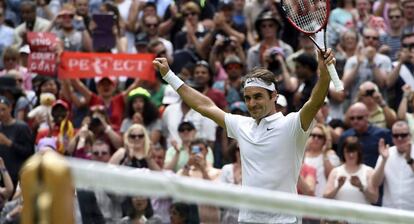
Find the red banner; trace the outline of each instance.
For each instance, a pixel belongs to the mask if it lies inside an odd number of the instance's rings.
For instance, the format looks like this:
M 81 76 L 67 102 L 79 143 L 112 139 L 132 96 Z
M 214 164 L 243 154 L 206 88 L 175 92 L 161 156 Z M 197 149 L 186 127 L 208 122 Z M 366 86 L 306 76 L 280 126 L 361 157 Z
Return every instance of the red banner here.
M 98 76 L 106 77 L 111 76 L 127 76 L 133 78 L 138 78 L 149 81 L 155 81 L 155 71 L 153 67 L 152 62 L 155 57 L 153 54 L 121 54 L 99 53 L 88 53 L 68 52 L 64 52 L 61 57 L 58 73 L 59 77 L 63 79 L 78 78 L 92 78 Z
M 31 51 L 28 60 L 28 67 L 29 71 L 42 75 L 55 75 L 56 71 L 56 56 L 55 51 L 58 41 L 58 39 L 55 34 L 51 33 L 41 32 L 27 32 L 27 38 Z

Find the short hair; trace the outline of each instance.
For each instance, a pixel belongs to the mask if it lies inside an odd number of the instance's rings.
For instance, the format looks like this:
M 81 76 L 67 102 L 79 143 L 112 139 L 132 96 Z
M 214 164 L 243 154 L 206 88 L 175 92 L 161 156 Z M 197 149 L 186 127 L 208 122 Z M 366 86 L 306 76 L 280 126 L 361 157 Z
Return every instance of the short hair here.
M 37 6 L 35 1 L 27 0 L 25 0 L 20 3 L 20 7 L 25 6 L 25 5 L 30 6 L 30 8 L 34 11 L 36 11 Z
M 293 61 L 300 64 L 304 66 L 309 68 L 312 72 L 317 72 L 318 68 L 318 61 L 316 60 L 314 55 L 306 53 L 303 53 L 301 54 L 292 60 L 295 60 Z
M 161 44 L 165 47 L 165 46 L 159 39 L 155 39 L 155 40 L 150 41 L 148 45 L 148 49 L 152 52 L 152 48 L 153 48 Z
M 246 80 L 250 78 L 258 78 L 260 79 L 268 85 L 274 84 L 276 88 L 277 93 L 278 92 L 276 79 L 274 78 L 276 77 L 274 73 L 273 73 L 269 70 L 264 68 L 260 68 L 258 67 L 253 69 L 242 78 L 242 88 L 244 88 Z M 270 91 L 269 91 L 270 93 L 272 92 Z
M 207 141 L 201 138 L 197 138 L 193 140 L 190 145 L 192 146 L 194 145 L 198 145 L 200 144 L 204 146 L 207 151 L 209 146 L 207 142 Z
M 200 6 L 195 3 L 196 2 L 191 1 L 186 3 L 182 6 L 182 12 L 190 11 L 195 12 L 196 12 L 199 16 L 201 12 L 200 7 Z
M 358 137 L 354 136 L 348 136 L 345 140 L 344 142 L 343 149 L 342 149 L 344 154 L 346 153 L 345 151 L 357 152 L 358 157 L 357 164 L 362 164 L 363 158 L 362 149 L 362 145 L 359 140 Z M 343 160 L 345 161 L 345 156 L 343 156 Z
M 14 47 L 10 47 L 12 46 L 5 48 L 3 52 L 2 59 L 8 58 L 12 57 L 18 59 L 20 55 L 18 50 Z

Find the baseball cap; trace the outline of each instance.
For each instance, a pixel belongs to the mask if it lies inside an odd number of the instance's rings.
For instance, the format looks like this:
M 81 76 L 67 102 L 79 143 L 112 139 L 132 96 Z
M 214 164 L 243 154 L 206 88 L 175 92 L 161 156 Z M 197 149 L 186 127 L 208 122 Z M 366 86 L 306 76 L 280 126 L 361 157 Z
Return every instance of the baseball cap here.
M 19 49 L 19 53 L 31 54 L 29 53 L 31 53 L 30 46 L 27 44 L 23 46 Z
M 178 130 L 179 132 L 182 131 L 182 130 L 187 128 L 191 130 L 195 130 L 196 129 L 194 124 L 190 121 L 184 121 L 180 123 L 178 127 Z
M 4 96 L 1 96 L 0 94 L 0 104 L 5 104 L 6 106 L 10 106 L 11 104 L 9 100 Z
M 138 33 L 135 37 L 135 45 L 148 45 L 150 41 L 148 36 L 147 33 L 143 32 Z
M 108 77 L 107 77 L 97 76 L 99 77 L 95 77 L 95 80 L 94 78 L 96 84 L 97 84 L 103 80 L 106 79 L 110 80 L 113 84 L 115 84 L 117 80 L 117 78 L 112 76 Z
M 140 87 L 133 89 L 128 95 L 128 100 L 131 100 L 138 96 L 141 96 L 148 99 L 152 96 L 151 95 L 145 88 Z
M 177 92 L 173 89 L 171 85 L 167 85 L 164 91 L 164 96 L 162 100 L 162 104 L 168 105 L 171 104 L 179 102 L 181 99 L 181 98 Z
M 56 106 L 60 105 L 64 107 L 65 109 L 69 110 L 69 105 L 64 101 L 60 99 L 58 100 L 53 104 L 52 109 Z
M 287 106 L 287 101 L 285 96 L 281 94 L 279 94 L 277 99 L 276 104 L 280 106 L 285 107 Z
M 245 103 L 241 101 L 239 101 L 232 103 L 230 106 L 230 112 L 235 112 L 233 111 L 239 110 L 245 113 L 249 112 L 248 111 L 247 107 Z

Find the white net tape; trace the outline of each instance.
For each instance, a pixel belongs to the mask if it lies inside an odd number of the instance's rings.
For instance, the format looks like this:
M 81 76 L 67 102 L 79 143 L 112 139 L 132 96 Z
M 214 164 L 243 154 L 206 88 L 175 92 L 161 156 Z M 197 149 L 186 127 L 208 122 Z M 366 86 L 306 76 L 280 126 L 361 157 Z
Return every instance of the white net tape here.
M 414 212 L 384 208 L 339 201 L 289 194 L 282 192 L 271 191 L 262 189 L 236 186 L 183 177 L 179 177 L 173 174 L 134 169 L 127 167 L 115 166 L 97 162 L 68 158 L 69 163 L 75 180 L 76 188 L 97 189 L 115 193 L 134 195 L 170 197 L 179 200 L 190 202 L 237 208 L 244 208 L 266 212 L 277 212 L 300 216 L 307 216 L 325 218 L 340 220 L 357 221 L 361 223 L 403 223 L 410 224 L 414 223 Z

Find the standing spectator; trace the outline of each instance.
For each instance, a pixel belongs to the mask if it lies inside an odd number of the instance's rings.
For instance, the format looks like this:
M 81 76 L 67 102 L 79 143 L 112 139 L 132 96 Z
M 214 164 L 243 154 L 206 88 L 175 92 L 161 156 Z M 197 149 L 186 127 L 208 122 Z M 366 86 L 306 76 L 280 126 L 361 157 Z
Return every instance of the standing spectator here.
M 21 167 L 28 157 L 33 154 L 33 141 L 32 132 L 28 125 L 21 121 L 17 121 L 11 114 L 12 106 L 9 100 L 5 96 L 0 96 L 0 157 L 4 160 L 5 166 L 10 174 L 13 184 L 13 186 L 17 186 L 18 179 L 18 175 Z
M 246 17 L 247 38 L 247 39 L 250 46 L 254 46 L 257 42 L 258 33 L 256 31 L 255 26 L 255 22 L 258 17 L 260 14 L 265 8 L 266 4 L 266 0 L 253 0 L 247 2 L 245 7 L 244 10 L 244 14 Z
M 20 56 L 18 50 L 15 48 L 10 46 L 5 48 L 2 55 L 2 59 L 4 67 L 4 69 L 0 72 L 0 76 L 8 74 L 11 70 L 14 70 L 20 74 L 22 79 L 22 83 L 23 90 L 28 91 L 32 90 L 32 75 L 28 70 L 27 68 L 20 65 L 19 60 Z
M 295 67 L 296 75 L 301 82 L 301 84 L 298 89 L 294 94 L 294 99 L 293 103 L 297 112 L 305 104 L 310 97 L 313 89 L 318 80 L 318 63 L 313 55 L 308 55 L 304 53 L 300 55 L 294 59 L 295 63 Z
M 363 29 L 368 28 L 369 28 L 377 30 L 380 34 L 384 34 L 386 28 L 385 23 L 383 18 L 378 16 L 372 15 L 371 11 L 372 9 L 371 1 L 369 0 L 356 0 L 356 5 L 357 13 L 356 24 L 357 28 L 361 33 Z
M 315 197 L 322 197 L 325 187 L 328 176 L 332 169 L 340 165 L 340 161 L 337 155 L 331 148 L 332 140 L 328 128 L 322 124 L 316 124 L 312 130 L 309 138 L 306 143 L 306 149 L 305 153 L 304 164 L 314 167 L 316 170 L 316 176 Z
M 342 80 L 344 84 L 345 91 L 347 91 L 349 95 L 352 103 L 357 96 L 359 86 L 365 81 L 373 80 L 378 86 L 382 91 L 383 96 L 386 96 L 385 88 L 386 84 L 387 73 L 391 71 L 391 62 L 390 58 L 382 54 L 378 53 L 376 49 L 379 47 L 379 32 L 372 28 L 365 28 L 363 32 L 363 42 L 364 46 L 356 55 L 349 58 L 345 64 L 344 73 Z M 367 1 L 369 0 L 362 0 Z
M 372 183 L 374 187 L 378 189 L 383 182 L 384 185 L 384 194 L 382 200 L 382 206 L 385 207 L 414 211 L 414 193 L 411 188 L 414 184 L 414 178 L 413 174 L 414 170 L 414 160 L 412 140 L 408 125 L 405 121 L 398 121 L 393 125 L 392 130 L 393 142 L 396 146 L 390 147 L 386 145 L 383 139 L 381 139 L 378 144 L 378 150 L 381 156 L 378 158 L 372 178 Z
M 414 25 L 414 1 L 412 0 L 402 0 L 401 3 L 401 7 L 403 10 L 404 19 L 405 25 Z
M 265 11 L 259 15 L 255 22 L 255 27 L 257 32 L 259 36 L 260 43 L 253 46 L 248 50 L 247 57 L 247 69 L 251 70 L 255 67 L 264 66 L 264 54 L 267 49 L 274 47 L 281 47 L 286 58 L 293 53 L 293 49 L 287 44 L 280 40 L 278 36 L 279 33 L 282 28 L 281 22 L 269 11 Z
M 389 107 L 379 91 L 378 86 L 374 83 L 370 81 L 366 81 L 360 85 L 358 95 L 358 101 L 359 101 L 365 104 L 369 112 L 369 116 L 368 121 L 372 124 L 378 127 L 385 128 L 391 128 L 393 124 L 397 119 L 396 113 L 393 109 Z
M 388 29 L 387 30 L 386 35 L 382 35 L 380 39 L 381 43 L 381 48 L 380 46 L 379 52 L 386 55 L 390 57 L 392 61 L 395 61 L 398 57 L 397 53 L 398 53 L 401 47 L 401 37 L 402 31 L 404 27 L 403 13 L 401 8 L 399 8 L 397 4 L 388 8 L 388 17 L 390 21 L 390 24 Z
M 343 152 L 345 139 L 349 136 L 354 136 L 358 137 L 363 149 L 363 163 L 371 167 L 374 167 L 378 157 L 378 143 L 379 139 L 383 138 L 387 144 L 391 144 L 391 132 L 387 129 L 377 127 L 369 123 L 368 119 L 369 115 L 369 112 L 366 106 L 362 102 L 357 102 L 350 107 L 347 112 L 346 117 L 351 127 L 342 133 L 338 143 L 338 153 L 339 157 L 343 159 Z
M 154 170 L 160 170 L 160 168 L 153 160 L 150 156 L 150 139 L 145 127 L 139 124 L 133 124 L 124 134 L 124 147 L 118 149 L 110 159 L 109 163 L 119 165 L 123 165 L 138 168 L 148 168 Z
M 76 30 L 83 31 L 85 30 L 89 32 L 90 34 L 89 25 L 91 21 L 91 17 L 89 15 L 89 0 L 75 0 L 74 3 L 75 8 L 74 27 Z
M 351 136 L 346 138 L 344 145 L 344 164 L 335 168 L 330 172 L 326 187 L 324 190 L 324 198 L 332 198 L 338 200 L 347 201 L 357 203 L 368 204 L 375 203 L 378 198 L 378 193 L 369 182 L 373 174 L 373 168 L 363 164 L 362 161 L 362 146 L 358 141 L 358 137 Z
M 25 43 L 26 37 L 27 32 L 46 32 L 51 23 L 51 22 L 36 15 L 36 3 L 33 1 L 25 0 L 20 3 L 20 11 L 23 22 L 23 23 L 16 27 L 15 31 L 14 40 L 14 46 L 18 48 L 22 47 L 22 43 Z
M 90 52 L 93 50 L 92 45 L 92 40 L 87 30 L 80 31 L 75 29 L 74 25 L 75 9 L 73 5 L 69 4 L 65 4 L 57 15 L 54 19 L 51 25 L 48 30 L 56 35 L 63 43 L 65 51 L 83 51 Z
M 5 18 L 6 10 L 3 6 L 0 5 L 0 55 L 4 55 L 3 54 L 4 49 L 8 46 L 10 46 L 14 43 L 13 42 L 14 29 L 11 28 L 4 23 L 5 22 Z

